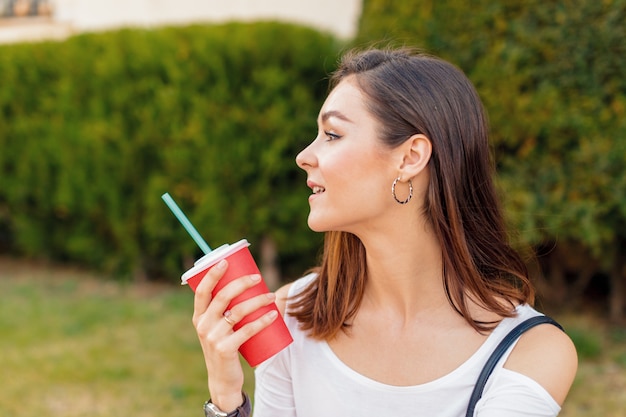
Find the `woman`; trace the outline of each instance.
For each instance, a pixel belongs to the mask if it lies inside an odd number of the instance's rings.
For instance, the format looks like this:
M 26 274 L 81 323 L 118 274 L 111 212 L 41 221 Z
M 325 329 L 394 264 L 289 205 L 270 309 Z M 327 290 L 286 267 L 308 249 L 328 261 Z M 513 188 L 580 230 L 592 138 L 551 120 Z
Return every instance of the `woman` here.
M 474 383 L 490 353 L 511 328 L 526 318 L 541 315 L 531 307 L 534 293 L 523 261 L 507 242 L 502 215 L 493 186 L 485 113 L 475 89 L 461 71 L 443 60 L 405 50 L 371 50 L 345 55 L 331 80 L 332 89 L 319 113 L 317 138 L 295 158 L 308 177 L 307 184 L 312 190 L 308 223 L 313 230 L 327 232 L 321 265 L 307 276 L 277 291 L 276 301 L 294 338 L 294 343 L 256 368 L 255 417 L 276 416 L 464 416 Z M 475 416 L 556 416 L 573 381 L 577 366 L 576 350 L 567 335 L 552 325 L 540 325 L 525 333 L 495 369 L 476 409 Z M 242 403 L 243 374 L 236 349 L 277 317 L 268 314 L 234 332 L 231 324 L 275 298 L 261 296 L 234 307 L 226 321 L 223 314 L 230 300 L 255 282 L 253 277 L 242 277 L 211 300 L 210 291 L 228 266 L 224 263 L 207 274 L 195 293 L 194 321 L 205 357 L 212 397 L 207 415 L 247 415 Z

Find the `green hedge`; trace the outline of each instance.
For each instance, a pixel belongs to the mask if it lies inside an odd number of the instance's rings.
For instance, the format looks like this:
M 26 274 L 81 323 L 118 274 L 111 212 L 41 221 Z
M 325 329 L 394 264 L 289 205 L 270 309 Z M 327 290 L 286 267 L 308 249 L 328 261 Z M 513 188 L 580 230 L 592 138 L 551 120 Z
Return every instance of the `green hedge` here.
M 159 197 L 169 191 L 211 246 L 247 237 L 257 252 L 261 239 L 270 239 L 277 245 L 282 262 L 304 268 L 313 261 L 320 239 L 306 228 L 307 203 L 304 174 L 295 166 L 294 155 L 314 137 L 316 116 L 327 89 L 326 78 L 335 61 L 340 46 L 334 38 L 304 27 L 269 22 L 140 30 L 127 30 L 76 36 L 66 41 L 0 46 L 0 244 L 4 251 L 83 264 L 122 276 L 145 274 L 152 278 L 177 275 L 201 253 Z

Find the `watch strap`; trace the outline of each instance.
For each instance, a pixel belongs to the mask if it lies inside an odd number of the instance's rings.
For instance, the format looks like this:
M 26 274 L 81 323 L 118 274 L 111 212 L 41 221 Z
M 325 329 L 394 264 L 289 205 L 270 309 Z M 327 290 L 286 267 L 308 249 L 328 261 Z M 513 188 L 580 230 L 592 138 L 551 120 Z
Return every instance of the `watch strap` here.
M 206 401 L 204 406 L 205 416 L 208 417 L 224 416 L 227 417 L 250 417 L 252 409 L 250 399 L 248 395 L 244 392 L 242 392 L 243 400 L 242 404 L 233 411 L 228 413 L 222 411 L 216 406 L 212 403 L 210 399 Z M 208 405 L 211 404 L 211 408 L 209 410 Z

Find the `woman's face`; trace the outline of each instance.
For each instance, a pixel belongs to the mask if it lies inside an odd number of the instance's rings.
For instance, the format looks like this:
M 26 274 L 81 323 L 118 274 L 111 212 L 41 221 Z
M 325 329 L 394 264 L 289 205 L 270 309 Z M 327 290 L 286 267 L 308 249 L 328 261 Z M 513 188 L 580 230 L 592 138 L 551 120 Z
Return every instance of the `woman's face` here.
M 297 165 L 308 173 L 307 185 L 313 190 L 309 198 L 310 210 L 308 224 L 311 229 L 317 231 L 345 231 L 359 235 L 363 228 L 375 227 L 382 222 L 394 202 L 391 193 L 391 185 L 398 173 L 398 164 L 393 165 L 394 152 L 380 142 L 377 136 L 379 124 L 366 108 L 366 98 L 359 89 L 353 76 L 349 76 L 340 82 L 331 92 L 322 106 L 317 120 L 318 132 L 314 141 L 296 156 Z

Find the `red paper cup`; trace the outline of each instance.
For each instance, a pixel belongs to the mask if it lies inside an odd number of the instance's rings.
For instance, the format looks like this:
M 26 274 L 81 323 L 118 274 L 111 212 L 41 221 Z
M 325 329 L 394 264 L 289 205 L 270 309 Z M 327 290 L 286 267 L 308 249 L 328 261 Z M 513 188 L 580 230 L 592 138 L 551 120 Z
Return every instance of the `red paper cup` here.
M 225 285 L 231 281 L 244 275 L 261 274 L 248 248 L 249 244 L 245 238 L 231 245 L 224 245 L 214 250 L 197 261 L 192 268 L 184 273 L 181 278 L 183 285 L 187 283 L 194 292 L 200 282 L 209 270 L 222 259 L 228 259 L 228 267 L 224 275 L 218 282 L 212 293 L 214 297 Z M 265 328 L 240 346 L 239 351 L 252 368 L 268 359 L 289 345 L 293 340 L 286 326 L 280 312 L 278 318 L 269 326 Z M 226 309 L 230 309 L 241 302 L 258 295 L 270 292 L 262 278 L 259 283 L 233 299 Z M 260 317 L 264 314 L 272 310 L 278 311 L 277 304 L 273 303 L 250 314 L 234 325 L 235 331 L 247 323 Z

